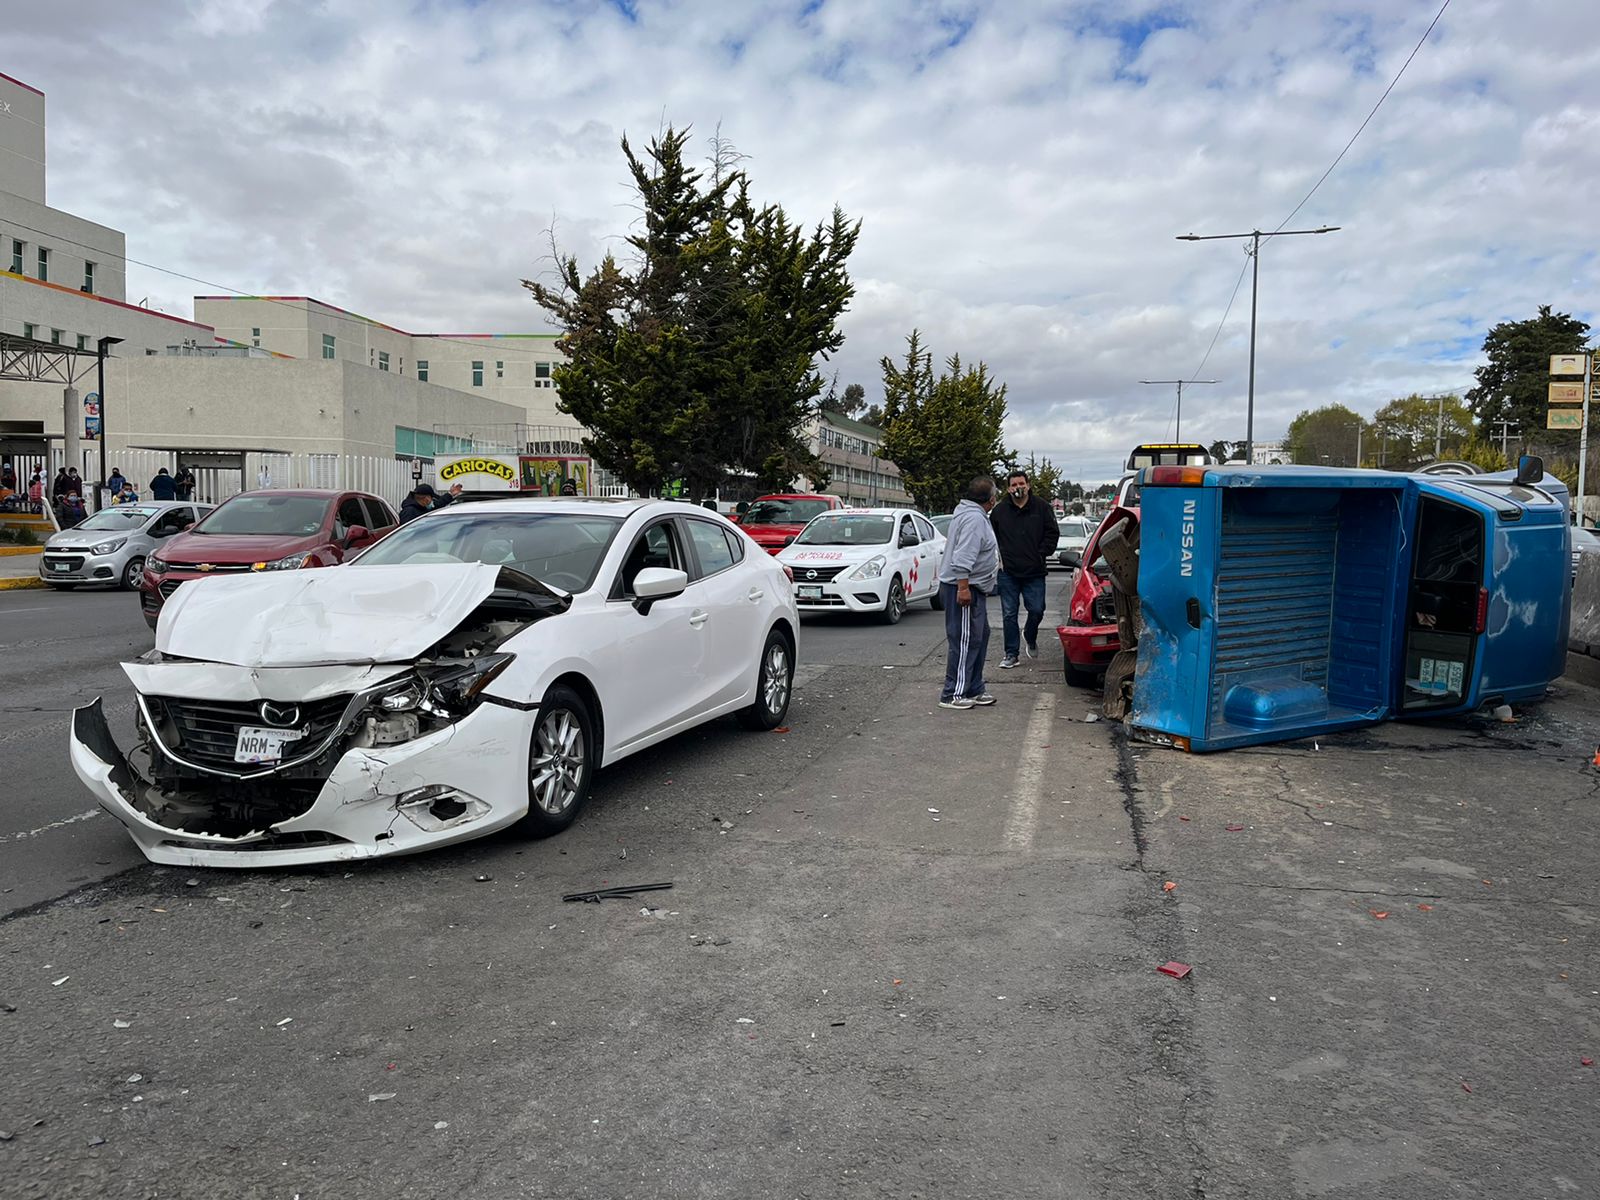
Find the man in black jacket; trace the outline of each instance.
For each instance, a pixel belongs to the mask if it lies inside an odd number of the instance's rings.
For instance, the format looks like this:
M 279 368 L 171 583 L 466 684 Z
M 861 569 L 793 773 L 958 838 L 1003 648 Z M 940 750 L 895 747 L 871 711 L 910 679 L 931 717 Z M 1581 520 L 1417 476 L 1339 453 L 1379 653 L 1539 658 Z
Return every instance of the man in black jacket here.
M 399 513 L 399 524 L 404 524 L 421 516 L 449 505 L 463 491 L 460 484 L 454 485 L 447 494 L 439 496 L 431 485 L 424 483 L 416 486 L 401 506 Z
M 1003 670 L 1016 667 L 1024 643 L 1029 658 L 1037 658 L 1037 633 L 1043 618 L 1045 604 L 1047 561 L 1055 553 L 1059 539 L 1059 523 L 1050 504 L 1031 494 L 1031 486 L 1027 473 L 1019 470 L 1007 476 L 1007 497 L 990 513 L 1002 563 L 997 586 L 1003 621 L 1004 655 L 999 665 Z M 1018 633 L 1019 600 L 1028 613 L 1025 627 Z

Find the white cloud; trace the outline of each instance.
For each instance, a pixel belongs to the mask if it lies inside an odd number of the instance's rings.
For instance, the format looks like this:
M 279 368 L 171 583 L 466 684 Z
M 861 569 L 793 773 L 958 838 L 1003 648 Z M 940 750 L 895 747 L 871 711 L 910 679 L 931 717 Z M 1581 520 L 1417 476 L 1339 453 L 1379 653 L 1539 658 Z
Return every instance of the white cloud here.
M 5 69 L 49 94 L 52 203 L 127 231 L 132 257 L 250 292 L 304 292 L 409 329 L 455 331 L 543 328 L 517 280 L 548 270 L 548 228 L 586 265 L 620 244 L 633 218 L 618 138 L 641 145 L 665 122 L 694 125 L 700 151 L 716 125 L 747 155 L 757 194 L 810 223 L 838 204 L 865 221 L 839 374 L 877 391 L 879 357 L 898 356 L 913 325 L 936 354 L 981 358 L 1009 385 L 1014 445 L 1049 454 L 1076 477 L 1110 476 L 1129 442 L 1166 433 L 1172 397 L 1135 381 L 1196 373 L 1243 262 L 1237 242 L 1179 243 L 1175 235 L 1274 228 L 1305 195 L 1370 110 L 1437 10 L 1432 0 L 1192 0 L 1176 3 L 952 3 L 915 0 L 734 5 L 639 0 L 627 8 L 568 3 L 174 2 L 133 5 L 69 0 L 11 23 Z M 1368 413 L 1395 395 L 1468 383 L 1487 327 L 1547 303 L 1594 321 L 1599 280 L 1588 187 L 1600 174 L 1600 45 L 1580 36 L 1587 5 L 1457 1 L 1358 143 L 1293 223 L 1341 225 L 1341 233 L 1269 242 L 1262 254 L 1256 436 L 1277 437 L 1298 408 L 1335 399 Z M 1186 390 L 1184 431 L 1206 439 L 1243 434 L 1249 279 L 1203 371 L 1224 383 Z M 177 312 L 203 287 L 135 266 L 129 291 Z

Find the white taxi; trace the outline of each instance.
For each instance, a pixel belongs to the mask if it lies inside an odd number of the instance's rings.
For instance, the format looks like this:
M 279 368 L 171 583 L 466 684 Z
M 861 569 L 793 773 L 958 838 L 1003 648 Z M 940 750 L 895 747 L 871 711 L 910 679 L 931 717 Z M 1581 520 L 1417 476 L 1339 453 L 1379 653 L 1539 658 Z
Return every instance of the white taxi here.
M 795 602 L 801 614 L 831 612 L 876 613 L 886 624 L 897 624 L 909 603 L 926 598 L 935 610 L 942 607 L 937 578 L 946 540 L 923 514 L 895 508 L 840 509 L 813 518 L 792 543 L 778 552 L 777 559 L 793 572 Z

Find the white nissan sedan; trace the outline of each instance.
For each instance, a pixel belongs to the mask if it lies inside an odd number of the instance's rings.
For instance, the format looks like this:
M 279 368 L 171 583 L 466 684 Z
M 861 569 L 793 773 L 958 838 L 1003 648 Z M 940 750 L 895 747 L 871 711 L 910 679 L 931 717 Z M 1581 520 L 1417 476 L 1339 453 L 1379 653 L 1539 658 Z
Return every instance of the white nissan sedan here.
M 456 504 L 403 526 L 350 563 L 336 568 L 203 579 L 180 588 L 161 610 L 155 651 L 123 667 L 135 689 L 137 741 L 126 753 L 113 740 L 99 700 L 74 712 L 69 745 L 75 772 L 153 862 L 179 865 L 240 867 L 332 861 L 415 852 L 483 836 L 515 824 L 539 835 L 570 826 L 585 802 L 595 770 L 706 721 L 732 714 L 747 728 L 764 731 L 782 724 L 791 695 L 799 621 L 786 571 L 725 518 L 675 501 L 515 500 Z
M 793 571 L 795 601 L 801 613 L 840 612 L 873 612 L 890 625 L 899 621 L 909 603 L 926 598 L 935 610 L 942 607 L 937 578 L 946 540 L 925 516 L 899 508 L 840 509 L 814 517 L 791 544 L 780 550 L 776 559 Z

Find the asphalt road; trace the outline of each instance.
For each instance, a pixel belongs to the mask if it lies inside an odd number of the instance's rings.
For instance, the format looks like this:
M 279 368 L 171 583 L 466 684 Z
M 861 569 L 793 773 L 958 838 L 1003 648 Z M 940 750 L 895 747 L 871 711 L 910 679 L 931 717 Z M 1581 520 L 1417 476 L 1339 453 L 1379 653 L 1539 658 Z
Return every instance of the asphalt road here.
M 592 809 L 568 834 L 540 843 L 501 837 L 414 859 L 272 874 L 164 870 L 140 864 L 105 816 L 58 824 L 90 807 L 64 761 L 64 709 L 118 682 L 115 659 L 150 643 L 128 596 L 0 597 L 7 816 L 0 853 L 9 916 L 0 921 L 0 1131 L 6 1196 L 941 1197 L 1386 1197 L 1586 1195 L 1600 1191 L 1593 1132 L 1600 1120 L 1600 983 L 1595 821 L 1597 693 L 1570 686 L 1513 724 L 1394 725 L 1316 742 L 1195 758 L 1131 743 L 1060 682 L 1059 651 L 992 678 L 995 709 L 938 711 L 942 618 L 920 606 L 893 629 L 846 617 L 807 623 L 789 733 L 753 735 L 719 722 L 602 773 Z M 653 901 L 563 906 L 559 894 L 584 886 L 644 880 L 675 883 Z M 1181 982 L 1155 972 L 1169 958 L 1194 965 Z

